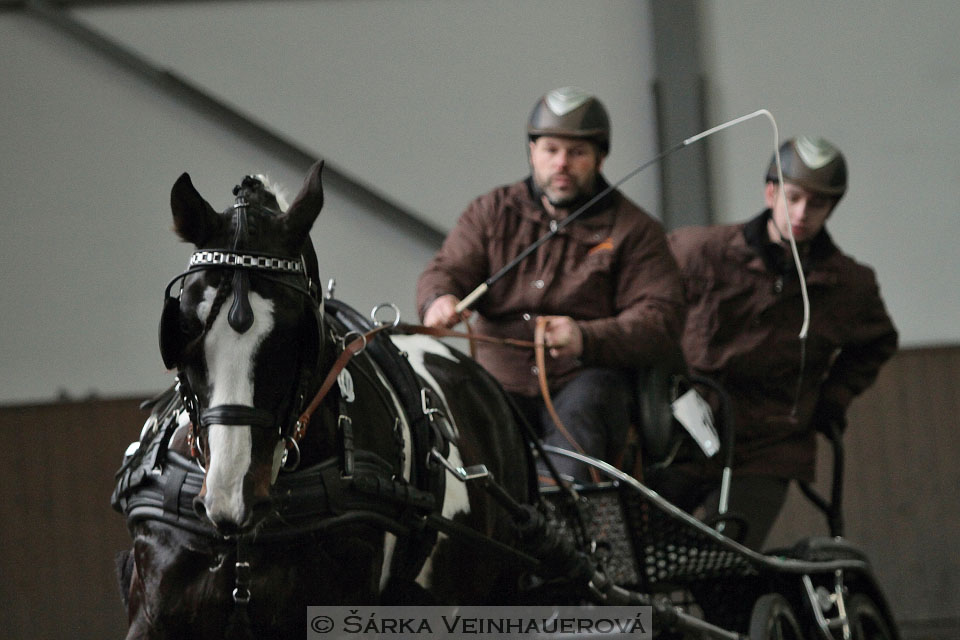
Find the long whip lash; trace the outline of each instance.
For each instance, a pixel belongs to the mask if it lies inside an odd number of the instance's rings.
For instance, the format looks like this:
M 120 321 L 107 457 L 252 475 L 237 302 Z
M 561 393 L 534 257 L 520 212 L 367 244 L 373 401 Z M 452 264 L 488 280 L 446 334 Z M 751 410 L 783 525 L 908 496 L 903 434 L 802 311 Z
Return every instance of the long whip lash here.
M 685 139 L 638 166 L 618 181 L 604 189 L 564 219 L 546 234 L 522 251 L 518 256 L 487 279 L 459 302 L 455 308 L 458 314 L 469 308 L 486 293 L 489 287 L 518 265 L 527 256 L 556 235 L 559 231 L 572 222 L 592 205 L 631 178 L 675 152 L 718 132 L 759 116 L 765 116 L 771 123 L 774 136 L 774 153 L 779 187 L 778 195 L 790 221 L 790 216 L 785 197 L 780 152 L 779 131 L 775 119 L 767 109 L 761 109 L 754 112 L 735 118 Z M 788 238 L 800 282 L 804 318 L 799 335 L 801 342 L 805 341 L 808 333 L 810 311 L 806 284 L 795 239 L 792 232 L 792 219 L 788 229 Z

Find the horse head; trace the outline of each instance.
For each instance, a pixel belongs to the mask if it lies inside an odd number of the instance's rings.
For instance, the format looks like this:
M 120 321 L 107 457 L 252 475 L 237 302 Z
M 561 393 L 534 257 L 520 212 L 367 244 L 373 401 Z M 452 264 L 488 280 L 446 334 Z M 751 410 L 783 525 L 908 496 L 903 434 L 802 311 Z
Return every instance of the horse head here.
M 321 301 L 307 273 L 303 247 L 309 246 L 309 232 L 324 203 L 321 181 L 322 161 L 312 167 L 299 194 L 286 212 L 281 211 L 276 198 L 257 177 L 248 176 L 234 190 L 236 203 L 219 214 L 200 195 L 185 172 L 176 182 L 170 194 L 175 233 L 196 247 L 188 269 L 169 285 L 160 328 L 161 353 L 167 366 L 177 369 L 182 395 L 193 425 L 193 448 L 206 471 L 203 488 L 193 503 L 199 515 L 208 519 L 224 536 L 249 531 L 270 512 L 270 489 L 278 474 L 300 409 L 316 375 L 323 339 Z M 180 296 L 171 295 L 171 286 L 181 282 Z

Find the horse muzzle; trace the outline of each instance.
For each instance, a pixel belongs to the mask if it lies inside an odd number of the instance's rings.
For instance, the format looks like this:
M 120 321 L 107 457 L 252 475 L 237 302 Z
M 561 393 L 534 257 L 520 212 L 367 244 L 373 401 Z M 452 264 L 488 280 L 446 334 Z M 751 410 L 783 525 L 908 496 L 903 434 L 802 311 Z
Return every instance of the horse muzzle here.
M 262 440 L 274 429 L 275 419 L 271 413 L 251 407 L 236 405 L 222 405 L 203 410 L 199 421 L 206 432 L 206 473 L 202 489 L 193 502 L 199 518 L 209 520 L 222 535 L 235 535 L 254 529 L 273 510 L 269 492 L 273 478 L 273 455 L 263 456 Z
M 206 479 L 200 492 L 193 502 L 194 509 L 200 519 L 209 521 L 220 534 L 226 537 L 246 533 L 257 527 L 273 510 L 273 503 L 269 493 L 269 484 L 264 491 L 259 485 L 248 473 L 243 479 L 241 489 L 236 493 L 219 495 L 215 492 L 208 491 Z

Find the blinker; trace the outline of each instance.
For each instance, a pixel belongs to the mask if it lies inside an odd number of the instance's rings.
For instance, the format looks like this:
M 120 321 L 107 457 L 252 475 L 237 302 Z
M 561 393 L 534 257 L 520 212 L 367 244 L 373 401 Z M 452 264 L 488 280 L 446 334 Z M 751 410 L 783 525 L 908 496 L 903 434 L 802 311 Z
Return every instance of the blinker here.
M 172 296 L 168 293 L 165 297 L 159 325 L 159 345 L 161 357 L 165 367 L 169 370 L 174 369 L 188 338 L 181 328 L 179 319 L 180 311 L 180 300 L 176 297 Z

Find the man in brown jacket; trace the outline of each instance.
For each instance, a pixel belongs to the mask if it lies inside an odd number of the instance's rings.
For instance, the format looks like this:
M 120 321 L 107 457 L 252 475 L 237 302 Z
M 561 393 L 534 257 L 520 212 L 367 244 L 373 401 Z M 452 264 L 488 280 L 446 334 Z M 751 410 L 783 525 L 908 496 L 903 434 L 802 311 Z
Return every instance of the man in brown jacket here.
M 475 331 L 486 336 L 532 340 L 537 317 L 546 316 L 545 342 L 549 349 L 546 372 L 555 407 L 576 445 L 556 430 L 539 395 L 538 374 L 532 349 L 479 343 L 477 357 L 515 399 L 532 424 L 543 432 L 545 442 L 569 449 L 582 448 L 588 455 L 613 460 L 621 453 L 634 399 L 631 370 L 655 364 L 661 355 L 676 347 L 682 325 L 682 295 L 676 267 L 660 224 L 614 189 L 495 283 L 476 305 Z M 577 88 L 551 90 L 536 103 L 528 123 L 530 176 L 519 182 L 497 188 L 471 203 L 419 279 L 416 302 L 425 326 L 451 327 L 461 321 L 454 308 L 460 300 L 608 185 L 599 171 L 609 150 L 609 119 L 601 101 Z M 578 479 L 588 479 L 586 468 L 568 459 L 556 457 L 558 471 Z
M 781 151 L 786 207 L 780 197 L 775 163 L 768 168 L 764 197 L 768 208 L 747 223 L 723 226 L 682 228 L 669 234 L 670 243 L 681 269 L 688 309 L 682 347 L 691 371 L 718 379 L 732 398 L 736 435 L 735 458 L 729 509 L 747 518 L 746 545 L 759 549 L 782 506 L 790 479 L 813 480 L 817 431 L 832 421 L 842 425 L 849 402 L 873 382 L 882 364 L 895 353 L 898 335 L 885 309 L 873 271 L 838 250 L 824 225 L 847 188 L 847 169 L 842 153 L 826 140 L 802 137 L 784 142 Z M 716 509 L 718 473 L 715 463 L 702 461 L 669 468 L 660 478 L 650 478 L 657 491 L 688 511 L 702 503 L 709 509 Z M 802 344 L 799 335 L 804 315 L 800 284 L 788 239 L 792 235 L 796 240 L 808 290 L 810 309 L 809 335 Z

